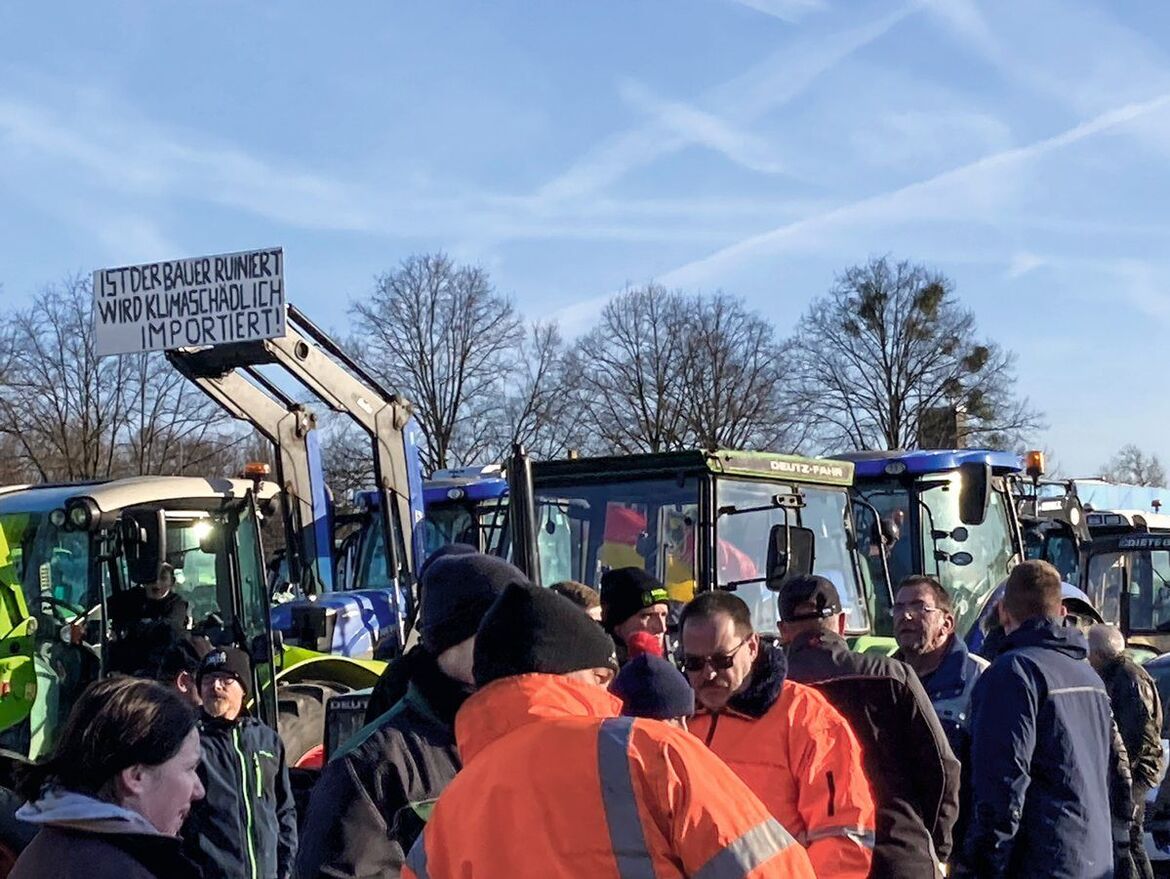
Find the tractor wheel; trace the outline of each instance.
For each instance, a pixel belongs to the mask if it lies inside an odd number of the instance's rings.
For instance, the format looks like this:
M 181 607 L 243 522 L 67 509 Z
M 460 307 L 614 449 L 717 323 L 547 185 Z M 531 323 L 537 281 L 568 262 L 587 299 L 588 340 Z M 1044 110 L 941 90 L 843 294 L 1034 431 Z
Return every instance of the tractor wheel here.
M 318 746 L 323 743 L 325 724 L 325 707 L 327 700 L 346 691 L 345 687 L 339 684 L 314 681 L 306 681 L 281 686 L 278 691 L 278 729 L 285 747 L 287 764 L 291 767 L 295 767 Z

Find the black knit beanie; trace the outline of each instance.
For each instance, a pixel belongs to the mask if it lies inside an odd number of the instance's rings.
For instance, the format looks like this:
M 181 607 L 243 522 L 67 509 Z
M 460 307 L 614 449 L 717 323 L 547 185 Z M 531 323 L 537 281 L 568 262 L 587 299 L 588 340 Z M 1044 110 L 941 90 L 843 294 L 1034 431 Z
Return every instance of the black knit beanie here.
M 612 633 L 615 627 L 643 609 L 659 603 L 666 603 L 670 598 L 660 582 L 642 568 L 636 567 L 625 567 L 605 572 L 601 579 L 602 622 L 607 632 Z
M 244 651 L 235 647 L 226 647 L 212 650 L 202 659 L 197 674 L 197 686 L 201 687 L 205 675 L 217 673 L 227 675 L 238 681 L 243 688 L 246 697 L 251 695 L 252 671 L 250 659 Z
M 570 600 L 554 592 L 529 584 L 508 585 L 483 618 L 475 640 L 473 672 L 476 684 L 481 687 L 497 679 L 530 673 L 563 674 L 580 670 L 605 667 L 617 669 L 614 641 Z
M 428 562 L 420 582 L 420 639 L 425 649 L 435 656 L 473 636 L 488 608 L 510 583 L 525 584 L 529 581 L 517 568 L 500 558 L 475 552 L 455 551 Z
M 623 715 L 664 720 L 692 716 L 695 710 L 694 691 L 689 682 L 679 670 L 662 657 L 650 654 L 641 654 L 622 667 L 611 687 L 611 692 L 623 701 Z

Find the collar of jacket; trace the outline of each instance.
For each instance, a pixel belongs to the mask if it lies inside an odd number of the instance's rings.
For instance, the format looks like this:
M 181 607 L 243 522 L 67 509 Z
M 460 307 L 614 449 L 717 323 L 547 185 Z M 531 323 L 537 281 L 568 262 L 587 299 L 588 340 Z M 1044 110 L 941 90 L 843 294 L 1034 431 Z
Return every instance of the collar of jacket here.
M 47 787 L 37 801 L 24 804 L 16 813 L 16 817 L 26 822 L 42 826 L 54 826 L 94 833 L 116 834 L 163 835 L 140 813 L 107 801 L 58 787 Z
M 799 633 L 784 649 L 785 653 L 790 657 L 804 650 L 823 650 L 831 653 L 846 652 L 850 649 L 844 638 L 837 634 L 823 629 L 812 629 Z
M 453 725 L 458 711 L 474 690 L 471 686 L 451 678 L 443 672 L 429 652 L 424 651 L 411 666 L 411 673 L 406 698 L 414 696 L 414 700 L 425 713 L 429 713 L 438 721 L 449 727 Z
M 199 726 L 201 732 L 226 732 L 238 726 L 243 725 L 252 720 L 246 707 L 243 707 L 235 719 L 230 720 L 223 717 L 215 717 L 208 714 L 200 707 Z
M 491 743 L 526 725 L 548 719 L 573 716 L 604 718 L 618 716 L 621 706 L 620 700 L 601 687 L 573 681 L 559 675 L 525 674 L 494 681 L 468 698 L 456 716 L 455 725 L 456 742 L 462 761 L 466 764 Z
M 1059 621 L 1043 616 L 1026 620 L 1014 631 L 1005 637 L 1000 655 L 1013 650 L 1029 647 L 1038 647 L 1062 653 L 1078 660 L 1084 660 L 1088 654 L 1088 646 L 1085 638 L 1077 628 L 1063 627 Z
M 968 661 L 970 653 L 963 639 L 953 632 L 949 637 L 946 652 L 937 667 L 921 680 L 932 700 L 939 693 L 950 691 L 961 692 L 974 668 L 973 664 Z M 905 662 L 905 652 L 899 648 L 891 657 Z
M 729 699 L 725 711 L 742 715 L 754 719 L 762 717 L 775 703 L 779 697 L 787 674 L 787 663 L 783 650 L 777 646 L 761 641 L 760 651 L 750 673 L 745 687 Z M 706 709 L 699 708 L 697 713 L 713 713 Z

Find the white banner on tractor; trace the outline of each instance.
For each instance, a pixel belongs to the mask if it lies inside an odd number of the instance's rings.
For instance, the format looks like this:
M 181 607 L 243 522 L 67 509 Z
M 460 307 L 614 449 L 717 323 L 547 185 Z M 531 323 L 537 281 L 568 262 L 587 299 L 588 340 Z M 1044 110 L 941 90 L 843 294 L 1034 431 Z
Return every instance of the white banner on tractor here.
M 93 273 L 95 343 L 98 356 L 259 340 L 284 335 L 286 317 L 282 248 L 267 249 L 99 270 Z

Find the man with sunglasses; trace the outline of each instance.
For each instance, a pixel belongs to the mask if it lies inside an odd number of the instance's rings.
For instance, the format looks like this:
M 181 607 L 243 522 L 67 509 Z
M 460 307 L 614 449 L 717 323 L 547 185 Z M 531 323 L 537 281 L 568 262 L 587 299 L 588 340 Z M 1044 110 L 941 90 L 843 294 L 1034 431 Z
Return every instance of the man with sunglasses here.
M 817 876 L 863 879 L 870 872 L 874 834 L 874 804 L 862 765 L 861 749 L 845 718 L 816 690 L 787 679 L 783 652 L 776 646 L 764 643 L 753 629 L 749 608 L 740 598 L 725 591 L 702 592 L 684 608 L 679 621 L 683 667 L 696 695 L 697 710 L 689 725 L 692 732 L 729 765 L 768 808 L 774 817 L 805 846 Z
M 785 582 L 778 596 L 780 638 L 786 649 L 790 679 L 816 688 L 845 716 L 861 744 L 864 764 L 876 804 L 876 835 L 871 875 L 891 879 L 916 879 L 938 875 L 952 848 L 952 831 L 958 810 L 960 768 L 929 699 L 913 670 L 906 664 L 877 653 L 853 653 L 844 639 L 845 615 L 837 589 L 831 581 L 821 576 L 800 576 Z
M 437 800 L 424 831 L 408 855 L 403 879 L 588 877 L 594 879 L 667 876 L 712 879 L 812 879 L 815 875 L 805 852 L 734 773 L 689 733 L 656 720 L 617 715 L 622 702 L 607 689 L 618 669 L 612 640 L 567 599 L 547 589 L 516 583 L 509 585 L 486 614 L 475 637 L 473 671 L 478 689 L 459 710 L 455 732 L 464 767 Z

